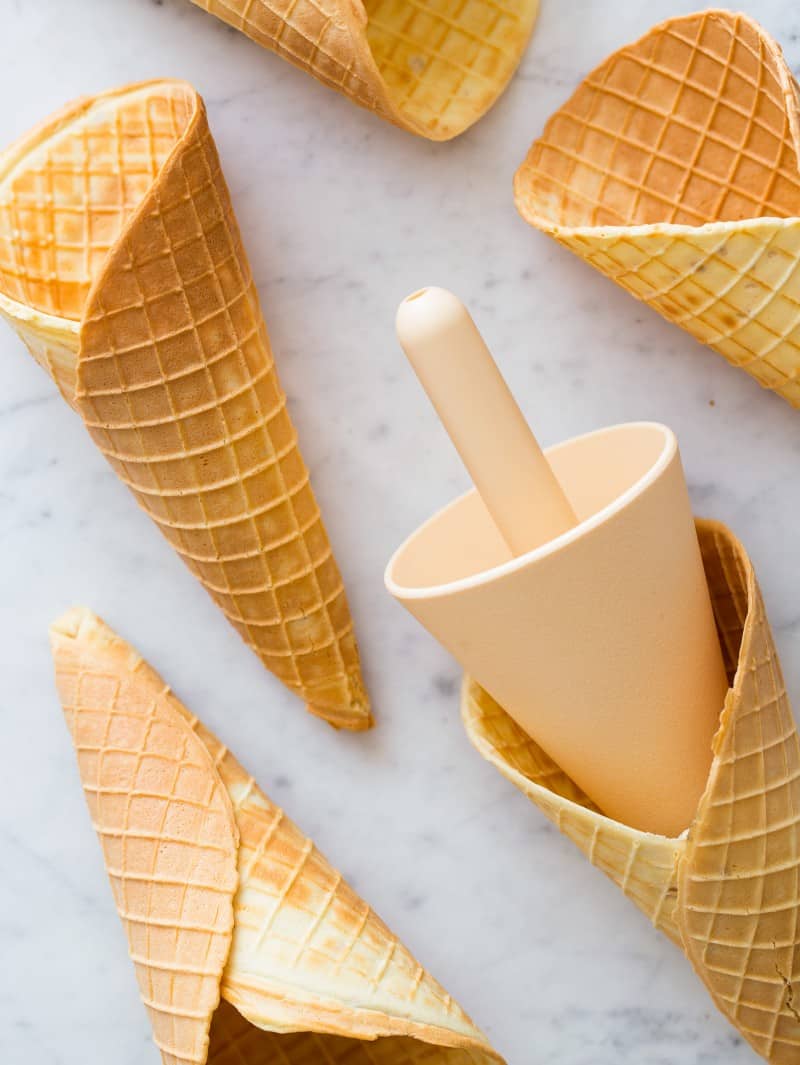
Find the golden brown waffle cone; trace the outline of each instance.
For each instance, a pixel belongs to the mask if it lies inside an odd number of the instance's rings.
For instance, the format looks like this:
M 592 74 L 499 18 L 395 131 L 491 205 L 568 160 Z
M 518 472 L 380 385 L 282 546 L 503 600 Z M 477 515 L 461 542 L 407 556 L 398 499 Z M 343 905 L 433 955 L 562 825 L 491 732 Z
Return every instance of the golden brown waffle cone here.
M 798 162 L 800 127 L 797 87 L 778 45 L 749 17 L 724 11 L 708 11 L 663 22 L 635 43 L 615 53 L 586 78 L 569 101 L 552 116 L 517 173 L 515 183 L 516 206 L 527 221 L 552 236 L 632 293 L 797 407 L 800 402 L 800 177 Z
M 50 629 L 58 689 L 77 754 L 80 773 L 155 1036 L 166 1065 L 212 1062 L 216 1065 L 320 1065 L 324 1062 L 358 1065 L 494 1065 L 501 1060 L 478 1029 L 296 827 L 272 804 L 226 749 L 182 705 L 137 653 L 87 610 L 75 608 Z
M 372 723 L 346 597 L 279 382 L 253 282 L 201 98 L 186 83 L 162 81 L 127 87 L 73 103 L 0 155 L 0 309 L 81 416 L 97 446 L 264 664 L 315 712 L 337 726 L 362 730 Z
M 796 1065 L 800 1053 L 800 745 L 758 585 L 745 551 L 725 527 L 700 521 L 698 535 L 731 684 L 714 744 L 714 759 L 706 788 L 688 833 L 675 839 L 640 832 L 603 816 L 537 744 L 474 682 L 465 681 L 461 709 L 468 734 L 475 747 L 519 788 L 670 937 L 682 946 L 716 1003 L 749 1042 L 767 1061 Z
M 466 130 L 488 110 L 504 90 L 519 62 L 535 22 L 539 0 L 516 0 L 502 5 L 495 0 L 435 0 L 425 3 L 414 0 L 315 0 L 193 0 L 196 4 L 371 111 L 405 129 L 437 141 L 450 139 Z

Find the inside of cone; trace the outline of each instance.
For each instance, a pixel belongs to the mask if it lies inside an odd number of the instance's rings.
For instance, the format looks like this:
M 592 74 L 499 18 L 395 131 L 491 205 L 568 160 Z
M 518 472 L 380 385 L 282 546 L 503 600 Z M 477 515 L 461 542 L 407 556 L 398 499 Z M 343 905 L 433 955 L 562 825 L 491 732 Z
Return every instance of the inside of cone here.
M 266 1032 L 252 1025 L 232 1006 L 222 1000 L 215 1014 L 211 1025 L 208 1065 L 334 1065 L 496 1065 L 497 1059 L 481 1051 L 443 1047 L 406 1036 L 395 1036 L 368 1040 L 310 1032 L 282 1033 Z
M 536 17 L 539 0 L 363 0 L 367 18 L 367 36 L 372 55 L 394 105 L 410 124 L 434 139 L 445 139 L 463 131 L 484 113 L 503 90 L 519 62 Z
M 402 597 L 444 587 L 451 583 L 487 574 L 512 561 L 512 555 L 477 490 L 473 489 L 439 511 L 413 533 L 397 551 L 386 569 L 393 593 Z M 568 440 L 547 449 L 547 457 L 581 524 L 591 518 L 611 519 L 616 505 L 650 475 L 671 447 L 671 435 L 656 424 L 625 423 Z M 548 539 L 543 534 L 539 553 L 548 551 Z
M 197 105 L 191 89 L 182 83 L 158 82 L 128 88 L 77 103 L 10 148 L 0 160 L 0 295 L 46 315 L 79 322 L 94 277 L 129 216 L 136 209 L 188 123 Z
M 551 119 L 517 175 L 516 191 L 519 209 L 527 219 L 545 228 L 665 223 L 691 225 L 765 217 L 800 216 L 800 182 L 796 145 L 798 127 L 796 86 L 776 44 L 748 17 L 714 10 L 668 21 L 634 44 L 615 53 L 583 81 L 574 95 Z

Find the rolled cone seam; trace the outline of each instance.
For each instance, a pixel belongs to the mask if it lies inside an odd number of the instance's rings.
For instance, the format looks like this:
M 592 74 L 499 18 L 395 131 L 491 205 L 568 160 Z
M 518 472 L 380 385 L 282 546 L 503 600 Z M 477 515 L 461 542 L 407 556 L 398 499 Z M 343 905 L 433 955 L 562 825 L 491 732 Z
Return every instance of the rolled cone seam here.
M 503 1062 L 478 1029 L 278 807 L 272 804 L 224 746 L 192 716 L 137 653 L 90 612 L 78 607 L 50 627 L 57 685 L 78 757 L 78 767 L 157 1042 L 166 1065 L 234 1065 L 273 1062 L 302 1065 L 310 1059 L 359 1065 L 492 1065 Z
M 426 3 L 377 0 L 302 0 L 292 5 L 276 5 L 270 0 L 192 0 L 195 4 L 246 34 L 259 45 L 274 52 L 377 115 L 406 130 L 439 142 L 464 132 L 490 108 L 505 89 L 522 57 L 536 18 L 539 0 L 514 0 L 501 6 L 496 0 L 477 0 L 456 6 L 437 0 Z
M 479 752 L 535 803 L 553 823 L 647 915 L 653 924 L 682 947 L 719 1008 L 755 1050 L 770 1062 L 794 1065 L 800 1054 L 800 1020 L 795 1003 L 800 1001 L 800 743 L 758 584 L 746 552 L 728 529 L 714 522 L 697 522 L 698 535 L 731 685 L 714 742 L 714 761 L 693 822 L 679 838 L 669 838 L 638 831 L 604 816 L 547 754 L 480 687 L 467 678 L 462 693 L 462 715 L 469 738 Z
M 778 44 L 749 16 L 714 9 L 660 23 L 638 41 L 616 51 L 584 80 L 570 99 L 551 117 L 516 173 L 514 186 L 516 206 L 526 222 L 548 234 L 631 293 L 795 406 L 800 407 L 800 108 L 797 86 Z
M 339 727 L 364 730 L 372 721 L 346 596 L 281 389 L 251 273 L 200 96 L 185 82 L 157 81 L 125 87 L 68 105 L 10 148 L 0 159 L 0 309 L 79 414 L 112 467 L 265 665 L 306 702 L 311 711 Z

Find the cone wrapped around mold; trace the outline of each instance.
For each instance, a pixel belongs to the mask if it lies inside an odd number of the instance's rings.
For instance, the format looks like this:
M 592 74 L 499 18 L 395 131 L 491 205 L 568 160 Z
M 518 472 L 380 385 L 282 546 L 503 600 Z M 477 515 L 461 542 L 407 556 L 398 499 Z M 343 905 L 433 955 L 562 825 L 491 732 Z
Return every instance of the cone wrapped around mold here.
M 698 535 L 731 685 L 714 744 L 714 758 L 707 785 L 688 832 L 674 839 L 641 832 L 606 817 L 592 805 L 564 772 L 482 689 L 467 678 L 462 695 L 462 715 L 470 739 L 477 749 L 532 800 L 656 925 L 682 947 L 719 1008 L 767 1061 L 792 1065 L 800 1059 L 800 812 L 800 744 L 758 585 L 746 552 L 725 527 L 711 523 L 698 522 Z
M 586 77 L 572 97 L 549 120 L 515 176 L 515 200 L 523 219 L 550 235 L 629 291 L 796 407 L 800 407 L 800 109 L 797 85 L 777 43 L 747 15 L 712 10 L 665 21 L 633 44 L 618 50 Z
M 270 0 L 192 0 L 196 4 L 368 110 L 409 131 L 436 141 L 449 139 L 465 131 L 491 107 L 504 90 L 522 57 L 536 18 L 539 0 L 515 0 L 501 5 L 495 0 L 472 0 L 454 5 L 441 0 L 421 4 L 416 0 L 301 0 L 293 4 L 276 4 Z
M 268 669 L 333 725 L 354 729 L 368 728 L 371 721 L 347 599 L 280 386 L 258 299 L 201 97 L 185 82 L 159 81 L 130 86 L 72 103 L 25 136 L 0 157 L 0 310 L 84 421 L 91 436 L 119 476 Z
M 89 611 L 75 608 L 50 628 L 58 689 L 77 754 L 81 779 L 136 969 L 138 982 L 165 1065 L 257 1065 L 276 1062 L 303 1065 L 310 1061 L 370 1065 L 492 1065 L 502 1062 L 478 1029 L 278 807 L 272 804 L 223 745 L 193 717 L 135 651 Z

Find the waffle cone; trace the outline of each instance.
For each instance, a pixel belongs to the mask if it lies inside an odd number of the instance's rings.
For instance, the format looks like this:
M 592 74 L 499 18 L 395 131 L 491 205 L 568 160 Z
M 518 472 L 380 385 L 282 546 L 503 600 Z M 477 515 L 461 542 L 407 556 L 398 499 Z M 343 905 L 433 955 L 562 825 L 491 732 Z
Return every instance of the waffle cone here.
M 465 131 L 491 107 L 510 81 L 529 39 L 538 9 L 538 0 L 519 0 L 503 5 L 494 0 L 471 0 L 454 4 L 441 0 L 425 3 L 390 0 L 299 0 L 295 3 L 275 3 L 268 0 L 193 0 L 196 4 L 361 105 L 402 128 L 436 141 L 449 139 Z
M 191 715 L 136 652 L 88 611 L 76 608 L 50 629 L 57 684 L 78 759 L 79 771 L 137 973 L 139 985 L 165 1065 L 234 1065 L 336 1063 L 351 1065 L 491 1065 L 502 1062 L 470 1020 L 278 807 L 272 804 L 224 746 Z
M 0 157 L 0 309 L 79 414 L 109 463 L 264 664 L 315 712 L 337 726 L 360 729 L 372 723 L 346 597 L 280 385 L 253 281 L 201 98 L 185 83 L 161 81 L 132 86 L 74 103 L 39 126 Z
M 700 521 L 698 535 L 731 684 L 714 743 L 714 758 L 708 781 L 689 831 L 676 839 L 647 834 L 605 817 L 546 753 L 473 681 L 464 681 L 462 712 L 468 735 L 478 750 L 518 787 L 664 932 L 683 948 L 717 1005 L 753 1047 L 768 1061 L 795 1065 L 800 1055 L 800 769 L 800 745 L 759 588 L 746 552 L 725 527 Z
M 798 408 L 800 403 L 800 177 L 798 166 L 800 123 L 797 86 L 777 43 L 747 16 L 724 11 L 708 11 L 663 22 L 637 42 L 616 52 L 586 78 L 569 101 L 551 117 L 515 177 L 515 200 L 522 216 L 661 313 Z

